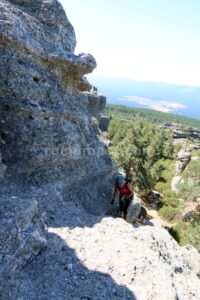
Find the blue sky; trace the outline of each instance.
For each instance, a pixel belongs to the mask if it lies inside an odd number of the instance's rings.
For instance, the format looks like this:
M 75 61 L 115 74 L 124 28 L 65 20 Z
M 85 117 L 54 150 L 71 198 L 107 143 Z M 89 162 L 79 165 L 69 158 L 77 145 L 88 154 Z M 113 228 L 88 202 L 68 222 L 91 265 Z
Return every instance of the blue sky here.
M 200 86 L 200 0 L 87 0 L 61 0 L 67 15 L 75 30 L 77 40 L 76 55 L 80 52 L 91 53 L 96 58 L 97 64 L 97 69 L 92 73 L 109 77 L 129 78 L 135 80 L 150 81 L 155 81 Z

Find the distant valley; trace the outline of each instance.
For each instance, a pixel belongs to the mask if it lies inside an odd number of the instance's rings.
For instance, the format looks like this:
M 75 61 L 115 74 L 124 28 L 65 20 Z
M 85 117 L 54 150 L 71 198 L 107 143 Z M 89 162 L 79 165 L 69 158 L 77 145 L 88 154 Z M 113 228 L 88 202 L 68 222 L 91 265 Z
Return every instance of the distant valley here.
M 159 82 L 145 82 L 127 79 L 113 78 L 108 78 L 100 76 L 95 75 L 91 75 L 87 77 L 93 85 L 97 87 L 100 93 L 104 94 L 107 98 L 107 104 L 114 104 L 123 105 L 136 108 L 143 108 L 152 109 L 158 111 L 167 112 L 181 115 L 186 116 L 192 118 L 200 119 L 200 87 L 179 85 L 163 83 Z

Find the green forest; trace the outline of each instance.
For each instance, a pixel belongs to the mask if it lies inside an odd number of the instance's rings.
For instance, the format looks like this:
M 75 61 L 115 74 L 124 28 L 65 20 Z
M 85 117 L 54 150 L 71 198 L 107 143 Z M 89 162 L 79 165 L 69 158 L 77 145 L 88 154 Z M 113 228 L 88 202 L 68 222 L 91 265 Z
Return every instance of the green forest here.
M 191 126 L 193 127 L 200 128 L 200 120 L 174 114 L 157 111 L 148 109 L 132 108 L 126 106 L 116 105 L 107 105 L 106 108 L 106 115 L 111 116 L 115 115 L 115 117 L 117 113 L 121 118 L 130 119 L 137 117 L 144 119 L 145 119 L 150 122 L 159 124 L 166 123 L 175 123 L 187 126 Z
M 185 208 L 200 195 L 200 151 L 195 151 L 191 154 L 197 159 L 191 161 L 188 166 L 181 175 L 184 182 L 178 185 L 178 192 L 171 191 L 171 182 L 174 175 L 175 177 L 175 165 L 177 152 L 180 150 L 180 145 L 176 146 L 174 145 L 171 131 L 158 128 L 158 125 L 165 122 L 175 122 L 180 124 L 180 126 L 200 126 L 200 121 L 174 115 L 172 121 L 171 114 L 165 114 L 152 111 L 128 108 L 120 106 L 108 106 L 107 113 L 111 117 L 108 132 L 103 135 L 111 140 L 111 145 L 109 149 L 110 154 L 117 163 L 120 170 L 124 171 L 131 180 L 136 192 L 145 203 L 152 203 L 153 199 L 153 190 L 159 192 L 161 196 L 158 203 L 158 214 L 164 219 L 171 224 L 169 231 L 176 240 L 182 245 L 190 243 L 200 251 L 200 242 L 198 237 L 200 236 L 200 219 L 198 215 L 193 217 L 191 221 L 182 221 L 182 213 Z M 180 123 L 182 119 L 185 123 Z

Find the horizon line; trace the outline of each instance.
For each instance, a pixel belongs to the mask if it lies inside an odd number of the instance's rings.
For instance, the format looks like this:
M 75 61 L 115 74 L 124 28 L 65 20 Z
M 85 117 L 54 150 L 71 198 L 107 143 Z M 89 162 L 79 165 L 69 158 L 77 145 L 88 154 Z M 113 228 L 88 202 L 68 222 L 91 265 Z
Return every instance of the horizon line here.
M 91 73 L 86 75 L 87 76 L 89 76 L 100 77 L 108 79 L 125 80 L 134 81 L 144 83 L 155 83 L 159 84 L 172 85 L 188 87 L 193 88 L 200 88 L 200 84 L 198 85 L 186 83 L 179 83 L 163 81 L 151 80 L 134 79 L 133 78 L 125 77 L 110 76 L 106 75 L 96 74 Z

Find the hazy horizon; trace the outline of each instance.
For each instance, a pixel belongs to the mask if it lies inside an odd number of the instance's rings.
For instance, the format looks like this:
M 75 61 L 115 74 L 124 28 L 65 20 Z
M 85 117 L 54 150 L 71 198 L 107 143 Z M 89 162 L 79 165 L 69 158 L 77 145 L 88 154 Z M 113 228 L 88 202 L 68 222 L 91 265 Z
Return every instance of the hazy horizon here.
M 91 84 L 95 85 L 98 89 L 100 93 L 104 94 L 107 98 L 107 104 L 115 104 L 138 108 L 144 108 L 151 109 L 168 113 L 172 113 L 181 115 L 193 118 L 200 119 L 200 87 L 195 87 L 184 85 L 171 84 L 159 82 L 154 82 L 140 81 L 122 78 L 110 78 L 92 74 L 86 77 Z

